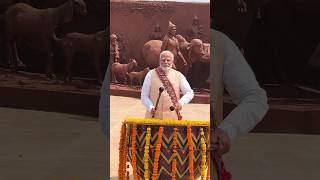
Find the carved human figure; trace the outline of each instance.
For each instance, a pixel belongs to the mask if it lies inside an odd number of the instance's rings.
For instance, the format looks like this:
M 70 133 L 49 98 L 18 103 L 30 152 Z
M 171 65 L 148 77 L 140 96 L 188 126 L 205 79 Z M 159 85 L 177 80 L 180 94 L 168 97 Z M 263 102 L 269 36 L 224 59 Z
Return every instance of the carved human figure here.
M 117 39 L 117 38 L 116 34 L 111 34 L 110 37 L 110 64 L 112 64 L 116 62 L 119 62 L 120 57 L 120 53 L 118 52 L 120 51 L 119 46 Z
M 127 52 L 126 50 L 127 46 L 127 42 L 124 34 L 122 33 L 120 33 L 119 37 L 117 39 L 119 51 L 119 62 L 122 63 L 127 63 L 128 59 L 127 61 Z
M 200 21 L 198 17 L 199 16 L 194 15 L 193 21 L 191 26 L 189 32 L 190 39 L 201 39 L 202 35 L 203 35 L 202 28 L 202 24 L 201 26 Z
M 161 52 L 165 50 L 167 50 L 171 51 L 174 55 L 174 63 L 173 68 L 176 69 L 175 65 L 177 62 L 177 60 L 181 60 L 185 66 L 187 66 L 187 62 L 180 51 L 178 39 L 174 36 L 176 36 L 176 25 L 169 21 L 168 30 L 168 31 L 164 38 L 163 39 L 161 48 Z

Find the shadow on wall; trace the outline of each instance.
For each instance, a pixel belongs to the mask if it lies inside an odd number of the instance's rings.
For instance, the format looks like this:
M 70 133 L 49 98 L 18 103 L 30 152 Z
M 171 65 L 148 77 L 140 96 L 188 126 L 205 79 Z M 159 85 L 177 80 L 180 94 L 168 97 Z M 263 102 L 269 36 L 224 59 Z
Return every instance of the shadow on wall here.
M 311 56 L 320 42 L 320 29 L 317 24 L 320 17 L 320 1 L 315 0 L 299 1 L 277 0 L 258 0 L 246 1 L 248 9 L 246 13 L 242 14 L 237 11 L 237 1 L 233 0 L 223 0 L 219 1 L 215 1 L 213 8 L 213 22 L 214 28 L 225 33 L 237 44 L 239 48 L 243 48 L 245 57 L 253 69 L 260 83 L 298 84 L 310 86 L 320 89 L 320 81 L 318 77 L 320 73 L 319 67 L 312 67 L 308 64 Z

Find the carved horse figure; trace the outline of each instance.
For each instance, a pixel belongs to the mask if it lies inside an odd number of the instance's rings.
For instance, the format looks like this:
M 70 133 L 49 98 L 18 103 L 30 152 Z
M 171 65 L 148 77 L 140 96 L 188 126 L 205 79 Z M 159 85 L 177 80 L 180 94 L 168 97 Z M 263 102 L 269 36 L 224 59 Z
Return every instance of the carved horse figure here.
M 46 72 L 48 77 L 55 78 L 55 75 L 53 74 L 52 51 L 52 35 L 55 28 L 64 24 L 71 21 L 76 14 L 83 16 L 87 13 L 87 8 L 85 2 L 82 0 L 67 0 L 66 2 L 58 7 L 54 8 L 42 9 L 37 9 L 27 4 L 23 3 L 17 3 L 9 7 L 4 16 L 5 24 L 6 41 L 7 57 L 9 64 L 13 71 L 17 71 L 17 68 L 23 68 L 27 66 L 20 60 L 17 49 L 17 43 L 22 39 L 27 39 L 38 42 L 42 48 L 42 52 L 46 53 L 47 68 Z

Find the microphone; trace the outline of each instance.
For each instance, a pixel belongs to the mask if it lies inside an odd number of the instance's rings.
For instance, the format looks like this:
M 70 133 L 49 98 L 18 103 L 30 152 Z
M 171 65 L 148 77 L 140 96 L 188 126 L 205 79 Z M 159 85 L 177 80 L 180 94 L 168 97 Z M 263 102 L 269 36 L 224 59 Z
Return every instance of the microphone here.
M 159 87 L 159 92 L 156 103 L 155 110 L 157 110 L 158 105 L 161 94 L 164 90 L 164 88 L 163 87 Z M 153 113 L 152 117 L 153 119 L 155 115 Z
M 161 94 L 164 90 L 164 88 L 163 87 L 159 87 L 159 93 Z

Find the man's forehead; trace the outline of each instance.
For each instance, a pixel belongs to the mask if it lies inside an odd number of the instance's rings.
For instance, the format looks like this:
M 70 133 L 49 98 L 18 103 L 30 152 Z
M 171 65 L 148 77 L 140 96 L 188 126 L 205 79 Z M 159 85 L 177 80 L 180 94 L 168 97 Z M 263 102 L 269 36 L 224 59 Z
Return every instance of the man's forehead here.
M 168 58 L 168 57 L 172 58 L 173 56 L 173 55 L 169 53 L 166 53 L 162 54 L 162 55 L 161 59 Z

